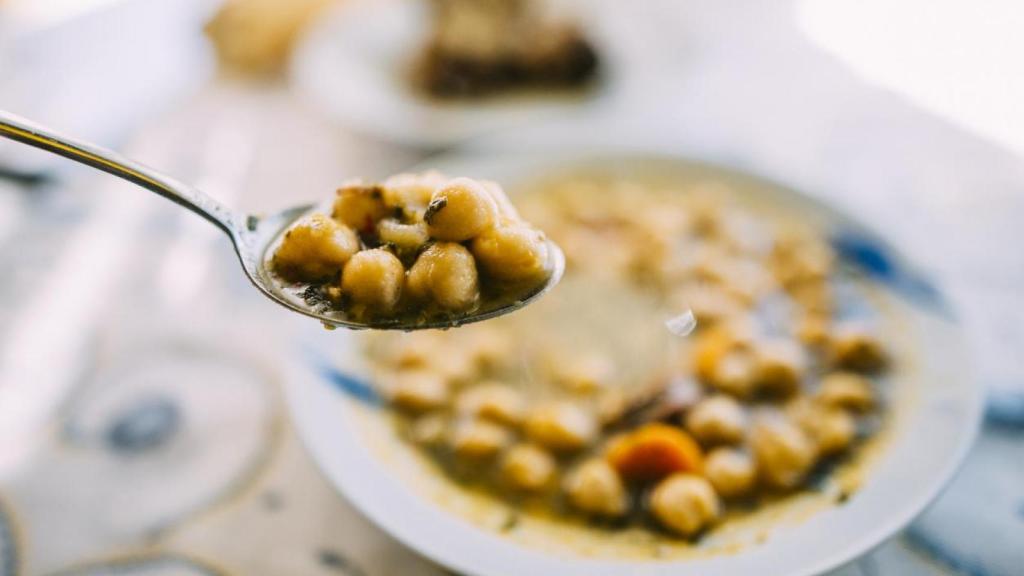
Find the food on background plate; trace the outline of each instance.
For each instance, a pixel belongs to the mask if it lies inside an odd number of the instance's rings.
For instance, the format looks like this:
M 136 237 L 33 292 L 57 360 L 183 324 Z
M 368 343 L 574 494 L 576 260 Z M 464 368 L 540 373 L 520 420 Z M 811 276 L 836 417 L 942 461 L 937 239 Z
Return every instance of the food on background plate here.
M 564 248 L 568 264 L 564 284 L 538 307 L 511 317 L 454 331 L 370 336 L 366 347 L 382 395 L 391 402 L 399 433 L 426 453 L 452 479 L 480 489 L 520 511 L 611 531 L 631 529 L 674 540 L 691 540 L 788 496 L 821 489 L 842 466 L 852 465 L 885 419 L 885 373 L 898 359 L 870 326 L 871 288 L 852 271 L 840 268 L 827 240 L 810 225 L 750 207 L 719 182 L 660 186 L 625 179 L 575 177 L 546 181 L 519 202 L 520 208 Z M 666 348 L 642 359 L 616 345 L 598 349 L 593 343 L 618 338 L 646 341 L 646 330 L 663 335 Z M 620 312 L 613 332 L 557 337 L 590 314 Z M 667 334 L 663 320 L 686 306 L 700 319 L 695 333 L 682 339 Z M 613 282 L 630 288 L 621 299 L 596 298 L 598 306 L 579 295 Z M 632 299 L 657 302 L 659 313 L 630 308 Z M 479 230 L 461 225 L 448 232 L 459 238 Z M 854 488 L 844 485 L 834 498 L 842 502 Z M 549 312 L 557 305 L 571 310 L 567 317 Z M 814 338 L 806 338 L 810 322 L 815 326 Z M 464 213 L 477 214 L 468 203 Z
M 205 27 L 205 32 L 211 40 L 221 66 L 228 70 L 257 75 L 275 74 L 282 71 L 296 41 L 307 26 L 335 0 L 227 0 Z
M 520 88 L 564 88 L 580 86 L 594 76 L 598 63 L 595 50 L 576 27 L 556 20 L 547 15 L 541 0 L 430 0 L 434 21 L 432 33 L 416 68 L 417 82 L 431 95 L 445 98 L 479 96 Z
M 349 183 L 338 190 L 329 215 L 317 210 L 301 217 L 286 230 L 273 254 L 271 264 L 275 274 L 301 292 L 307 301 L 343 311 L 349 318 L 362 322 L 457 320 L 478 311 L 493 309 L 528 296 L 544 285 L 552 271 L 545 235 L 522 219 L 497 183 L 463 178 L 449 179 L 437 173 L 397 175 L 380 184 Z M 426 386 L 418 380 L 415 386 Z

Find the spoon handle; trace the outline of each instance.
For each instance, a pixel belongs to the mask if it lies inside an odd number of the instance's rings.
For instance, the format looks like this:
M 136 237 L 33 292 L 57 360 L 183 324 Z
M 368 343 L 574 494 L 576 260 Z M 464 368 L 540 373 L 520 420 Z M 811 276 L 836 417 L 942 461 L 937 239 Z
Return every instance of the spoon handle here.
M 232 211 L 201 191 L 126 158 L 112 151 L 67 137 L 0 109 L 0 136 L 63 156 L 122 178 L 152 191 L 198 214 L 217 226 L 234 238 L 238 235 L 238 218 Z

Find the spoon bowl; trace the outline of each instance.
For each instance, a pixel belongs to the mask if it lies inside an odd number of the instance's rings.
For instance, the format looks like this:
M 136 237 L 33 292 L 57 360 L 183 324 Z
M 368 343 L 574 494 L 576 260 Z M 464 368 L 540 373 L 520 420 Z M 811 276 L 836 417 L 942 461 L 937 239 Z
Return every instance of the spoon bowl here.
M 343 311 L 334 309 L 319 309 L 308 304 L 297 294 L 289 290 L 272 272 L 269 265 L 276 241 L 294 221 L 315 208 L 312 204 L 296 206 L 268 216 L 238 214 L 199 190 L 103 148 L 75 140 L 4 111 L 0 110 L 0 136 L 59 155 L 114 175 L 154 192 L 203 217 L 226 233 L 232 242 L 245 273 L 254 286 L 275 302 L 291 310 L 318 320 L 329 328 L 396 330 L 444 329 L 489 319 L 513 312 L 531 303 L 554 287 L 561 280 L 565 266 L 565 256 L 556 244 L 548 240 L 548 279 L 534 290 L 519 295 L 514 299 L 491 307 L 485 306 L 468 314 L 418 321 L 402 319 L 376 319 L 370 322 L 359 322 L 348 319 Z

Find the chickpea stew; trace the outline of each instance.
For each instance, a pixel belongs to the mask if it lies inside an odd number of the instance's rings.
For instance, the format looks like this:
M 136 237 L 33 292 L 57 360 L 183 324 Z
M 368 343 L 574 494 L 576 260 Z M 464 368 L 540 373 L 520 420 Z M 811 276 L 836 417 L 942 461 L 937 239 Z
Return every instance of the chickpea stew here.
M 513 316 L 450 332 L 368 335 L 366 351 L 380 391 L 391 405 L 399 435 L 423 451 L 447 477 L 525 513 L 606 531 L 637 530 L 672 541 L 691 541 L 781 499 L 817 489 L 879 435 L 887 416 L 886 373 L 898 364 L 898 354 L 870 319 L 873 303 L 867 283 L 839 265 L 827 240 L 812 225 L 758 212 L 718 181 L 663 187 L 632 180 L 575 175 L 546 182 L 519 202 L 524 214 L 544 228 L 566 253 L 568 272 L 560 288 L 538 305 Z M 664 319 L 688 307 L 698 319 L 697 331 L 686 339 L 674 338 L 663 328 Z M 588 325 L 589 312 L 598 309 L 616 318 L 605 326 Z M 549 336 L 569 329 L 569 337 Z
M 269 264 L 277 278 L 312 307 L 343 312 L 347 318 L 377 326 L 421 324 L 439 320 L 457 325 L 461 319 L 521 301 L 538 292 L 553 271 L 545 234 L 522 219 L 497 183 L 466 178 L 449 179 L 436 172 L 397 175 L 380 184 L 350 183 L 339 188 L 328 213 L 316 210 L 295 221 L 282 236 Z

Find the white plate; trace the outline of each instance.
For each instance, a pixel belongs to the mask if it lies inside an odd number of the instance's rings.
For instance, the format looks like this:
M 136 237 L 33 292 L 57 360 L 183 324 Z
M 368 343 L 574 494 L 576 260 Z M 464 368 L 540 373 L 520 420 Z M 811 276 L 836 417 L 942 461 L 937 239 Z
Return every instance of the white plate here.
M 873 233 L 815 201 L 783 187 L 732 172 L 681 159 L 577 154 L 519 155 L 506 153 L 435 161 L 430 165 L 450 174 L 485 176 L 504 182 L 514 194 L 516 183 L 559 168 L 588 165 L 634 173 L 656 166 L 659 170 L 708 171 L 737 183 L 756 183 L 770 201 L 824 224 L 835 237 L 844 237 L 852 254 L 872 263 L 890 302 L 905 321 L 905 334 L 916 351 L 909 370 L 901 370 L 890 384 L 901 400 L 892 404 L 895 419 L 881 453 L 870 469 L 864 484 L 846 503 L 775 524 L 764 541 L 747 542 L 726 554 L 701 554 L 682 560 L 595 558 L 573 552 L 574 546 L 550 534 L 528 541 L 501 534 L 484 520 L 452 511 L 470 497 L 432 471 L 416 450 L 398 441 L 384 412 L 370 402 L 362 383 L 366 373 L 356 346 L 356 333 L 312 331 L 297 346 L 287 390 L 298 431 L 328 478 L 365 515 L 408 546 L 461 574 L 485 576 L 505 576 L 512 574 L 683 576 L 774 574 L 793 576 L 817 574 L 841 565 L 872 548 L 910 522 L 938 494 L 962 460 L 976 433 L 981 413 L 982 393 L 969 372 L 960 331 L 941 296 L 890 246 Z
M 476 136 L 565 114 L 589 105 L 608 91 L 609 83 L 614 76 L 610 69 L 610 58 L 603 58 L 601 75 L 597 84 L 582 92 L 541 92 L 490 98 L 443 101 L 427 98 L 415 91 L 409 80 L 409 67 L 424 42 L 430 20 L 427 10 L 429 3 L 421 0 L 353 0 L 328 13 L 311 29 L 297 49 L 291 65 L 290 79 L 297 92 L 335 120 L 363 133 L 402 143 L 428 147 L 443 147 Z

